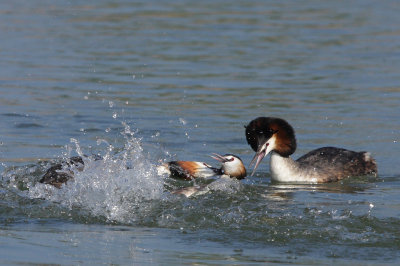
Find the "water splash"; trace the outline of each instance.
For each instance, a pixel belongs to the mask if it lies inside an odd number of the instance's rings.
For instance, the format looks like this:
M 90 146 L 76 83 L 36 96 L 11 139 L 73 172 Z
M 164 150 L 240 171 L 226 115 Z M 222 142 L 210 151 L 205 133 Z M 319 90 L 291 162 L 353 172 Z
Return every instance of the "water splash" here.
M 99 139 L 96 145 L 101 145 L 105 143 L 107 146 L 101 160 L 92 156 L 85 157 L 78 140 L 71 139 L 72 148 L 69 144 L 65 158 L 69 157 L 71 152 L 74 151 L 84 159 L 85 166 L 83 171 L 74 170 L 74 179 L 66 184 L 60 189 L 54 188 L 53 186 L 36 183 L 29 187 L 28 196 L 32 198 L 43 198 L 50 201 L 57 202 L 62 205 L 71 209 L 78 208 L 88 210 L 91 215 L 104 217 L 109 221 L 113 221 L 125 223 L 132 223 L 144 212 L 153 205 L 147 202 L 149 201 L 162 198 L 164 194 L 164 180 L 156 174 L 156 166 L 146 157 L 141 144 L 141 140 L 135 137 L 128 125 L 124 124 L 124 130 L 121 134 L 125 137 L 126 142 L 122 151 L 119 151 L 105 140 Z
M 205 207 L 213 202 L 218 213 L 223 209 L 230 214 L 231 210 L 225 210 L 225 201 L 230 202 L 233 198 L 248 199 L 247 195 L 242 195 L 244 186 L 240 181 L 233 179 L 216 179 L 210 184 L 210 180 L 200 180 L 192 182 L 185 182 L 158 175 L 157 166 L 161 163 L 158 159 L 164 157 L 162 161 L 170 157 L 168 153 L 162 154 L 156 158 L 151 158 L 143 147 L 160 150 L 160 149 L 143 143 L 141 138 L 137 137 L 137 131 L 132 130 L 128 124 L 122 122 L 123 127 L 120 133 L 124 139 L 123 146 L 114 147 L 109 140 L 98 138 L 96 150 L 101 152 L 91 156 L 86 156 L 89 152 L 80 143 L 78 139 L 72 138 L 66 147 L 61 159 L 66 160 L 71 157 L 77 155 L 81 156 L 84 162 L 84 169 L 72 169 L 74 178 L 58 189 L 50 185 L 43 184 L 38 182 L 48 168 L 54 165 L 54 161 L 50 162 L 42 162 L 26 166 L 9 168 L 3 175 L 3 184 L 6 188 L 15 192 L 26 204 L 20 211 L 32 214 L 41 213 L 42 217 L 68 217 L 74 219 L 83 220 L 89 223 L 93 220 L 114 223 L 169 227 L 173 228 L 177 226 L 190 224 L 195 228 L 207 227 L 215 222 L 211 219 L 205 220 L 196 218 L 194 223 L 186 221 L 187 217 L 201 217 Z M 200 195 L 189 199 L 170 193 L 171 191 L 198 184 L 208 184 L 208 190 L 206 195 Z M 191 206 L 188 211 L 184 206 Z M 221 206 L 215 203 L 221 202 Z M 185 210 L 189 212 L 182 213 Z

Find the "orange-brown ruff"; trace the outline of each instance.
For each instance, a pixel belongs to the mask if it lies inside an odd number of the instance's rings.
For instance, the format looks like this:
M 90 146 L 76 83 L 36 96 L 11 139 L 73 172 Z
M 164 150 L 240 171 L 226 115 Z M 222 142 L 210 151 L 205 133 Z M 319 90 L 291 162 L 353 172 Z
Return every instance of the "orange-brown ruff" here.
M 216 154 L 211 157 L 221 162 L 221 168 L 216 168 L 209 165 L 207 163 L 194 161 L 172 161 L 164 164 L 159 167 L 158 168 L 159 173 L 167 173 L 172 177 L 179 178 L 187 180 L 191 180 L 195 178 L 205 178 L 215 176 L 224 175 L 235 178 L 240 179 L 245 178 L 246 174 L 246 170 L 240 158 L 236 156 L 231 154 L 227 154 L 223 156 Z
M 296 151 L 296 142 L 295 133 L 292 127 L 283 119 L 271 117 L 258 117 L 250 122 L 246 127 L 246 138 L 248 143 L 256 153 L 252 161 L 256 163 L 253 174 L 261 161 L 265 156 L 271 153 L 270 168 L 272 180 L 280 182 L 298 182 L 317 183 L 334 182 L 350 176 L 377 175 L 377 166 L 375 161 L 368 152 L 357 152 L 335 147 L 325 147 L 314 150 L 302 156 L 295 161 L 289 156 Z
M 207 164 L 202 162 L 192 161 L 172 161 L 165 164 L 166 167 L 168 167 L 171 173 L 170 175 L 177 178 L 181 178 L 187 180 L 189 180 L 200 177 L 207 177 L 216 175 L 221 173 L 218 169 L 211 166 Z

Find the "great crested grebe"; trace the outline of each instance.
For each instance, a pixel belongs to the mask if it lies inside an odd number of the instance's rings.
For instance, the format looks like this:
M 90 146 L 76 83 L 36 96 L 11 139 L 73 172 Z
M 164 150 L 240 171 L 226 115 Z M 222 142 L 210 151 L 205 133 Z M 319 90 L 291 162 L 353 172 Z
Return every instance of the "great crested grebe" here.
M 62 184 L 66 183 L 70 180 L 74 178 L 74 174 L 73 170 L 76 169 L 81 172 L 84 168 L 84 162 L 81 156 L 74 156 L 63 162 L 57 164 L 49 168 L 43 176 L 39 181 L 40 183 L 49 184 L 61 189 Z
M 302 156 L 298 160 L 293 160 L 290 156 L 296 151 L 296 143 L 295 132 L 288 122 L 281 118 L 267 117 L 258 117 L 250 122 L 246 127 L 246 138 L 248 143 L 256 153 L 251 163 L 256 163 L 252 175 L 253 175 L 263 158 L 271 152 L 270 167 L 272 181 L 287 182 L 324 183 L 337 181 L 350 176 L 377 175 L 377 166 L 375 161 L 371 156 L 369 152 L 357 152 L 335 147 L 325 147 L 314 150 Z
M 158 173 L 159 175 L 166 173 L 174 177 L 189 180 L 200 177 L 205 178 L 213 176 L 229 177 L 233 178 L 242 179 L 246 177 L 246 170 L 241 159 L 237 156 L 231 154 L 227 154 L 223 156 L 216 154 L 211 158 L 213 158 L 219 161 L 221 164 L 221 168 L 216 168 L 202 162 L 188 161 L 175 161 L 169 162 L 157 167 Z M 70 180 L 73 180 L 74 176 L 74 170 L 83 171 L 85 165 L 82 157 L 76 156 L 68 159 L 49 168 L 39 181 L 40 183 L 49 184 L 59 188 Z M 92 157 L 95 161 L 103 159 L 99 156 L 93 155 Z
M 214 176 L 228 176 L 234 178 L 241 179 L 245 178 L 246 174 L 246 170 L 242 161 L 239 157 L 231 154 L 226 154 L 222 156 L 214 153 L 214 156 L 210 156 L 221 163 L 221 167 L 217 168 L 213 167 L 208 164 L 203 162 L 191 161 L 173 161 L 165 163 L 157 168 L 159 175 L 165 173 L 173 177 L 187 180 L 191 180 L 197 178 L 206 178 Z
M 62 184 L 66 184 L 70 180 L 74 180 L 74 173 L 76 170 L 80 172 L 84 170 L 85 164 L 83 158 L 84 157 L 96 161 L 102 160 L 102 157 L 94 154 L 89 156 L 85 155 L 82 157 L 80 156 L 74 156 L 67 159 L 50 167 L 39 181 L 40 183 L 49 184 L 61 189 Z

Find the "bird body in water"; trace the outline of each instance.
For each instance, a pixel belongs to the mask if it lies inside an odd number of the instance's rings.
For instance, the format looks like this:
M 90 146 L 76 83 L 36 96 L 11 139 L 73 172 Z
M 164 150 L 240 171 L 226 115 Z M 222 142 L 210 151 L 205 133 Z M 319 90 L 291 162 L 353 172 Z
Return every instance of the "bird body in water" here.
M 293 160 L 290 156 L 296 151 L 296 142 L 295 133 L 291 125 L 285 119 L 270 117 L 258 117 L 250 122 L 246 127 L 246 138 L 248 143 L 256 153 L 251 163 L 255 163 L 253 174 L 264 157 L 271 153 L 270 165 L 271 177 L 272 181 L 285 182 L 324 183 L 337 181 L 350 176 L 377 175 L 377 166 L 375 161 L 368 152 L 357 152 L 335 147 L 325 147 L 314 150 L 302 156 L 298 160 Z
M 216 181 L 211 184 L 213 184 L 219 180 L 230 178 L 228 179 L 234 178 L 239 180 L 246 178 L 246 169 L 241 159 L 237 156 L 230 154 L 226 154 L 222 156 L 215 153 L 213 157 L 221 163 L 221 168 L 216 168 L 202 162 L 190 161 L 174 161 L 166 163 L 159 167 L 158 170 L 159 174 L 166 173 L 174 178 L 189 180 L 200 178 L 205 178 L 218 176 L 220 178 Z M 210 190 L 210 184 L 203 184 L 201 185 L 196 185 L 172 191 L 172 194 L 180 194 L 189 197 L 206 193 Z
M 188 161 L 176 161 L 165 163 L 157 168 L 159 174 L 167 173 L 173 177 L 189 180 L 196 178 L 205 178 L 213 176 L 220 176 L 231 177 L 239 179 L 243 179 L 246 175 L 246 170 L 240 158 L 234 155 L 228 154 L 222 156 L 215 153 L 213 157 L 221 163 L 221 168 L 216 168 L 202 162 Z M 64 184 L 71 180 L 73 180 L 75 171 L 83 171 L 85 165 L 82 157 L 78 156 L 74 156 L 49 168 L 39 181 L 40 183 L 53 185 L 59 189 Z M 94 155 L 93 157 L 95 161 L 103 159 L 99 156 Z
M 221 163 L 221 167 L 219 168 L 213 167 L 207 163 L 194 161 L 173 161 L 165 163 L 158 167 L 158 173 L 161 174 L 166 173 L 172 177 L 181 179 L 190 180 L 197 178 L 206 178 L 214 176 L 223 176 L 223 175 L 239 179 L 245 178 L 246 174 L 246 169 L 241 159 L 237 156 L 230 154 L 226 154 L 222 156 L 214 153 L 214 156 L 210 156 Z
M 40 183 L 53 185 L 58 188 L 61 188 L 61 186 L 69 181 L 74 179 L 75 171 L 79 171 L 80 172 L 84 170 L 85 164 L 83 158 L 84 157 L 96 161 L 102 160 L 102 157 L 98 155 L 94 155 L 88 156 L 84 155 L 83 157 L 80 156 L 74 156 L 67 159 L 50 167 L 39 181 Z
M 57 164 L 49 168 L 43 176 L 39 181 L 40 183 L 49 184 L 54 186 L 61 189 L 62 184 L 66 183 L 74 177 L 74 169 L 82 171 L 84 167 L 84 162 L 81 156 L 74 156 L 63 162 Z

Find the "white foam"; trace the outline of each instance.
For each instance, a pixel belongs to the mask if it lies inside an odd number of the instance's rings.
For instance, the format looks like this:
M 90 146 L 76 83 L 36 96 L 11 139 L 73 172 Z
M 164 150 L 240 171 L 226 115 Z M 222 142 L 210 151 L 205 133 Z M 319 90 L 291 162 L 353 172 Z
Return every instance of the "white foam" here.
M 240 181 L 235 178 L 226 177 L 222 176 L 222 177 L 213 182 L 208 185 L 208 188 L 212 191 L 221 191 L 225 193 L 236 193 L 242 189 L 243 185 Z
M 89 211 L 92 215 L 105 217 L 107 220 L 128 223 L 133 222 L 142 210 L 149 207 L 145 202 L 149 200 L 159 199 L 163 196 L 164 184 L 164 180 L 158 176 L 156 166 L 149 161 L 145 156 L 139 139 L 135 138 L 127 125 L 123 134 L 128 139 L 122 152 L 114 154 L 114 150 L 111 144 L 103 156 L 103 160 L 95 160 L 90 157 L 83 157 L 85 166 L 83 171 L 74 170 L 74 180 L 69 182 L 58 189 L 50 185 L 46 185 L 38 183 L 30 187 L 28 194 L 33 198 L 44 198 L 51 201 L 58 202 L 62 205 L 71 208 L 81 208 Z M 76 147 L 75 150 L 79 155 L 83 155 L 79 142 L 75 140 L 71 140 Z M 105 141 L 98 141 L 99 145 Z

